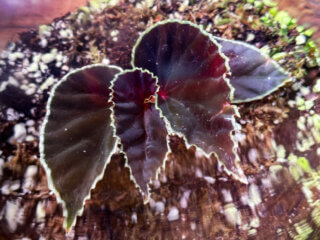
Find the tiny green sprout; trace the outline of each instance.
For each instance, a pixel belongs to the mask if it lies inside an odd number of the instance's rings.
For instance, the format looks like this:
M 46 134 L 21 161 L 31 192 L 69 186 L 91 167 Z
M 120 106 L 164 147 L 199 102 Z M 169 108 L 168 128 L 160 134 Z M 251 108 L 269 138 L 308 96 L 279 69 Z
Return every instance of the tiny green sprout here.
M 276 53 L 271 57 L 275 60 L 280 60 L 286 57 L 287 55 L 287 53 L 285 52 L 278 52 L 280 53 Z
M 310 172 L 311 168 L 310 169 L 309 161 L 304 157 L 299 157 L 297 160 L 297 165 L 305 172 Z
M 317 30 L 313 28 L 309 28 L 311 29 L 308 29 L 305 31 L 304 32 L 305 35 L 309 37 L 311 37 L 316 31 Z
M 318 203 L 317 205 L 315 205 L 313 210 L 312 211 L 311 215 L 313 220 L 319 228 L 320 226 L 320 207 Z
M 283 11 L 279 11 L 276 15 L 274 19 L 274 20 L 280 24 L 281 29 L 286 29 L 291 27 L 296 24 L 296 20 L 291 17 L 287 12 Z
M 316 83 L 313 87 L 313 92 L 315 93 L 319 93 L 320 91 L 320 79 L 318 79 L 317 78 Z
M 277 5 L 277 3 L 272 0 L 263 0 L 263 2 L 266 6 L 271 7 L 276 7 Z
M 302 33 L 304 31 L 305 27 L 303 26 L 299 26 L 295 29 L 300 33 Z
M 304 111 L 309 110 L 314 106 L 314 101 L 313 99 L 309 100 L 307 100 L 302 97 L 297 97 L 296 99 L 296 103 L 297 107 L 300 111 Z
M 270 9 L 269 12 L 272 17 L 275 17 L 278 11 L 277 7 L 274 7 Z
M 263 8 L 264 3 L 258 0 L 256 0 L 255 2 L 254 0 L 254 5 L 256 9 L 260 9 L 259 10 Z

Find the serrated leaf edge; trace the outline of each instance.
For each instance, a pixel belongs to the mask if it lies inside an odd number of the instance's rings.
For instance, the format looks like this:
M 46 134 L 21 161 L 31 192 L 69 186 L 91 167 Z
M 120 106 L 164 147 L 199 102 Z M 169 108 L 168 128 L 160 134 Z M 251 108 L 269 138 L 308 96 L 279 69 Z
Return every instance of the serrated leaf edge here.
M 282 81 L 282 83 L 273 88 L 269 91 L 264 94 L 258 96 L 253 98 L 249 98 L 242 100 L 232 100 L 232 103 L 236 104 L 241 103 L 249 102 L 263 99 L 264 98 L 277 90 L 282 87 L 286 84 L 290 82 L 293 82 L 294 80 L 292 76 L 290 76 L 290 73 L 283 68 L 279 63 L 270 57 L 270 56 L 263 52 L 258 48 L 253 45 L 247 43 L 242 41 L 226 39 L 214 36 L 212 37 L 218 40 L 230 42 L 236 44 L 242 45 L 255 51 L 262 55 L 265 59 L 266 60 L 270 59 L 271 60 L 271 64 L 280 72 L 288 76 L 286 80 Z M 232 71 L 231 74 L 232 76 Z
M 134 68 L 123 71 L 115 75 L 114 79 L 111 82 L 110 88 L 111 92 L 111 96 L 115 93 L 114 92 L 113 88 L 114 84 L 117 80 L 119 75 L 123 75 L 127 73 L 138 71 L 149 74 L 155 79 L 156 83 L 156 90 L 153 96 L 155 97 L 155 104 L 154 102 L 155 109 L 159 111 L 160 118 L 164 121 L 168 134 L 166 138 L 167 142 L 167 151 L 161 165 L 156 171 L 156 180 L 158 180 L 157 176 L 161 169 L 164 169 L 166 161 L 168 160 L 168 154 L 170 153 L 169 138 L 169 130 L 170 124 L 169 126 L 167 120 L 163 115 L 161 110 L 158 106 L 158 94 L 157 94 L 160 88 L 158 84 L 158 78 L 151 72 L 145 69 L 134 67 Z M 125 161 L 125 167 L 129 168 L 130 174 L 130 180 L 134 183 L 136 188 L 138 188 L 140 193 L 143 197 L 143 201 L 145 205 L 146 204 L 148 203 L 150 199 L 150 183 L 152 183 L 152 178 L 150 178 L 149 183 L 148 181 L 147 188 L 148 190 L 146 196 L 145 194 L 138 183 L 137 183 L 135 178 L 132 173 L 132 170 L 128 162 L 128 159 L 126 154 L 123 150 L 123 146 L 121 142 L 121 140 L 119 136 L 115 136 L 117 137 L 117 141 L 121 144 L 121 147 L 120 152 L 124 155 Z M 112 97 L 111 97 L 112 105 L 110 109 L 111 109 L 111 114 L 112 118 L 111 123 L 112 124 L 114 129 L 116 129 L 115 123 L 114 112 L 115 103 L 113 102 Z
M 222 45 L 218 43 L 215 39 L 213 35 L 204 30 L 202 26 L 199 26 L 189 21 L 180 20 L 174 19 L 169 19 L 162 21 L 158 22 L 147 29 L 140 35 L 135 44 L 132 50 L 131 57 L 131 64 L 133 68 L 139 69 L 134 64 L 136 48 L 138 47 L 144 36 L 157 26 L 164 25 L 168 23 L 178 23 L 188 25 L 197 28 L 200 32 L 206 36 L 218 47 L 218 51 L 221 57 L 225 60 L 226 68 L 226 72 L 223 76 L 223 78 L 227 84 L 230 89 L 230 96 L 229 96 L 231 103 L 234 97 L 235 88 L 230 84 L 230 80 L 226 77 L 230 72 L 229 59 L 222 51 Z M 203 149 L 195 144 L 190 144 L 186 138 L 182 133 L 176 131 L 172 128 L 170 123 L 167 119 L 163 114 L 161 109 L 157 105 L 157 109 L 160 111 L 160 115 L 164 117 L 165 121 L 167 127 L 168 135 L 176 135 L 184 139 L 187 149 L 193 146 L 205 156 L 209 159 L 211 155 L 214 155 L 218 161 L 218 166 L 223 166 L 224 171 L 230 176 L 232 176 L 237 180 L 245 184 L 248 184 L 248 181 L 243 172 L 241 167 L 239 165 L 240 176 L 238 176 L 229 170 L 225 165 L 220 159 L 217 153 L 215 152 L 206 153 Z M 235 157 L 235 164 L 240 165 L 240 159 L 236 151 L 237 143 L 233 134 L 236 129 L 236 123 L 235 116 L 236 116 L 240 117 L 240 114 L 236 106 L 232 105 L 235 112 L 235 115 L 231 120 L 232 125 L 234 129 L 229 135 L 233 143 L 233 149 L 232 151 Z M 155 102 L 157 103 L 157 97 Z M 147 69 L 146 71 L 150 73 Z M 158 179 L 158 176 L 155 177 Z
M 164 25 L 168 23 L 178 23 L 191 26 L 196 28 L 203 34 L 209 38 L 218 48 L 218 52 L 223 59 L 225 60 L 226 66 L 226 72 L 223 76 L 223 77 L 230 89 L 230 96 L 229 94 L 230 101 L 232 101 L 234 97 L 234 91 L 235 91 L 234 87 L 230 84 L 230 80 L 227 78 L 227 74 L 230 72 L 229 59 L 222 51 L 222 46 L 215 40 L 213 35 L 204 30 L 202 26 L 200 24 L 199 26 L 189 21 L 173 19 L 168 19 L 166 20 L 160 21 L 150 27 L 143 32 L 141 33 L 134 46 L 133 47 L 131 55 L 131 65 L 134 69 L 136 66 L 134 65 L 135 55 L 136 49 L 142 40 L 144 36 L 145 35 L 155 28 L 161 25 Z
M 99 175 L 95 179 L 93 183 L 87 196 L 84 198 L 82 208 L 78 210 L 76 215 L 71 224 L 67 224 L 68 213 L 65 201 L 61 197 L 53 182 L 51 171 L 47 164 L 45 160 L 45 152 L 44 154 L 45 148 L 44 139 L 45 129 L 51 114 L 51 109 L 50 107 L 56 91 L 59 86 L 64 82 L 72 75 L 78 72 L 88 69 L 101 66 L 102 67 L 113 68 L 119 70 L 120 72 L 124 71 L 120 67 L 112 65 L 108 65 L 99 63 L 97 64 L 93 64 L 82 67 L 74 70 L 65 75 L 61 80 L 54 85 L 51 91 L 46 107 L 46 114 L 40 129 L 39 144 L 40 162 L 44 169 L 47 177 L 48 186 L 51 191 L 56 195 L 57 202 L 62 204 L 63 210 L 63 215 L 64 219 L 63 226 L 67 231 L 75 225 L 77 216 L 81 216 L 83 213 L 85 202 L 86 200 L 90 199 L 91 195 L 91 190 L 94 189 L 98 181 L 99 181 L 104 177 L 105 170 L 111 159 L 111 156 L 116 152 L 117 146 L 117 141 L 115 141 L 114 147 L 110 152 L 110 154 L 104 165 L 103 169 Z M 116 139 L 115 130 L 114 125 L 111 125 L 113 132 L 113 136 Z M 110 115 L 111 123 L 112 119 Z

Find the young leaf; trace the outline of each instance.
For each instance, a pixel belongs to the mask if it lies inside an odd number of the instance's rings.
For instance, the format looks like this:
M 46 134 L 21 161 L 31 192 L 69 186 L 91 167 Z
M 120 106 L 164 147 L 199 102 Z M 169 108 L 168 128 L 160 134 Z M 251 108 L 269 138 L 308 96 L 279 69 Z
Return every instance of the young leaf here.
M 290 80 L 288 74 L 280 65 L 269 57 L 264 55 L 258 48 L 240 41 L 228 40 L 215 37 L 215 38 L 222 46 L 222 52 L 229 58 L 229 62 L 231 73 L 230 82 L 235 89 L 234 99 L 234 103 L 246 102 L 260 99 L 268 95 L 272 92 L 283 86 L 286 82 Z
M 239 165 L 238 159 L 234 149 L 234 143 L 232 140 L 232 136 L 234 117 L 234 112 L 230 111 L 224 112 L 224 108 L 229 105 L 230 99 L 232 96 L 232 88 L 225 77 L 228 71 L 225 58 L 221 53 L 218 45 L 212 36 L 202 30 L 192 23 L 172 20 L 161 22 L 153 26 L 140 36 L 133 50 L 132 61 L 132 65 L 138 67 L 151 71 L 154 75 L 158 77 L 160 88 L 158 94 L 159 107 L 170 124 L 172 133 L 177 133 L 183 136 L 188 144 L 193 144 L 201 148 L 207 155 L 216 154 L 221 163 L 225 165 L 228 172 L 234 174 L 232 175 L 246 183 L 246 179 Z M 222 144 L 226 149 L 219 149 Z
M 157 108 L 156 101 L 156 93 L 158 90 L 157 79 L 148 72 L 136 69 L 116 75 L 113 85 L 114 116 L 116 129 L 116 134 L 120 137 L 123 149 L 127 156 L 129 165 L 136 181 L 144 193 L 147 194 L 147 185 L 151 178 L 164 161 L 168 150 L 167 141 L 167 132 L 165 123 Z
M 56 193 L 58 199 L 63 205 L 65 219 L 64 226 L 69 229 L 74 223 L 76 216 L 81 214 L 85 200 L 89 195 L 90 191 L 95 185 L 97 181 L 101 179 L 105 168 L 116 146 L 116 139 L 114 135 L 114 129 L 111 124 L 111 111 L 110 92 L 109 88 L 111 81 L 115 75 L 121 70 L 116 67 L 101 65 L 88 66 L 72 72 L 65 76 L 59 83 L 55 85 L 51 93 L 47 106 L 47 111 L 41 131 L 40 142 L 40 155 L 41 161 L 46 171 L 50 188 Z

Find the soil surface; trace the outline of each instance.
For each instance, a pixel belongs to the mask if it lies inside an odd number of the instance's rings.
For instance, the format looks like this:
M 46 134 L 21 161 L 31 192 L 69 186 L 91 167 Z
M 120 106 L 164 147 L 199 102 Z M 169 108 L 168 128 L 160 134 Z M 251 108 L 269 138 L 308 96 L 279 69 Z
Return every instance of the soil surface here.
M 318 0 L 308 0 L 304 1 L 294 0 L 278 0 L 278 5 L 279 9 L 282 9 L 287 11 L 293 16 L 299 20 L 297 21 L 301 24 L 307 24 L 307 25 L 316 27 L 319 30 L 314 34 L 315 39 L 319 38 L 320 36 L 320 1 Z
M 49 24 L 54 18 L 59 17 L 67 13 L 76 9 L 76 7 L 80 7 L 86 5 L 88 1 L 84 0 L 69 1 L 61 0 L 47 0 L 43 1 L 33 0 L 16 1 L 8 0 L 2 0 L 0 3 L 0 49 L 3 50 L 9 41 L 18 40 L 18 33 L 32 29 L 36 29 L 39 25 L 44 24 Z
M 318 114 L 320 113 L 319 96 L 315 86 L 320 75 L 319 66 L 316 62 L 316 53 L 307 36 L 304 45 L 297 45 L 295 39 L 300 34 L 295 26 L 289 27 L 284 34 L 278 24 L 268 25 L 260 19 L 271 10 L 269 6 L 258 8 L 244 1 L 153 1 L 136 2 L 122 0 L 117 5 L 102 9 L 97 6 L 84 8 L 55 20 L 48 26 L 21 34 L 18 42 L 10 44 L 1 56 L 0 66 L 0 239 L 301 239 L 320 239 L 320 235 L 319 142 L 320 130 Z M 182 19 L 203 25 L 206 30 L 217 36 L 246 41 L 260 48 L 268 46 L 269 52 L 282 66 L 292 74 L 293 82 L 262 100 L 238 105 L 241 117 L 237 119 L 240 128 L 236 135 L 241 165 L 249 181 L 248 185 L 236 181 L 219 168 L 215 157 L 207 158 L 193 147 L 187 149 L 182 139 L 172 135 L 170 144 L 172 151 L 158 181 L 154 181 L 151 186 L 151 201 L 143 205 L 142 197 L 130 178 L 130 174 L 122 155 L 114 155 L 106 170 L 104 177 L 91 192 L 91 199 L 86 202 L 83 214 L 77 218 L 76 226 L 67 234 L 63 228 L 62 206 L 57 203 L 55 195 L 48 189 L 45 173 L 39 161 L 39 130 L 45 114 L 45 107 L 52 85 L 73 69 L 93 63 L 102 62 L 120 66 L 125 69 L 130 68 L 131 50 L 140 33 L 157 22 L 169 18 Z

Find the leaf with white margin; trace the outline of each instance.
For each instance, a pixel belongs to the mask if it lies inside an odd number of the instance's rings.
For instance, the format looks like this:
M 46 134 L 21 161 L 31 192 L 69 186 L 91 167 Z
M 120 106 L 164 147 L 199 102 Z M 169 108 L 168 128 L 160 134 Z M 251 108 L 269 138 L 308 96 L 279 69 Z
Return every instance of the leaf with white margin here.
M 114 127 L 112 126 L 111 111 L 110 91 L 109 87 L 114 76 L 122 70 L 118 67 L 99 64 L 94 64 L 69 73 L 59 82 L 53 88 L 47 106 L 47 110 L 44 122 L 42 126 L 40 138 L 40 154 L 41 162 L 45 169 L 48 179 L 49 186 L 56 194 L 59 202 L 63 203 L 63 213 L 65 218 L 64 227 L 68 229 L 73 226 L 77 215 L 81 215 L 83 209 L 84 201 L 89 197 L 90 191 L 102 177 L 106 166 L 115 150 L 116 146 L 116 140 Z
M 227 60 L 220 50 L 220 45 L 207 33 L 194 24 L 189 22 L 174 20 L 168 20 L 156 24 L 142 34 L 134 47 L 132 54 L 132 66 L 148 70 L 158 77 L 158 83 L 160 87 L 158 94 L 159 107 L 171 126 L 171 133 L 183 136 L 187 144 L 195 145 L 204 151 L 207 156 L 215 154 L 220 162 L 226 167 L 225 171 L 246 184 L 247 180 L 240 166 L 238 157 L 235 151 L 235 144 L 233 140 L 234 122 L 234 114 L 238 111 L 232 106 L 233 111 L 224 111 L 229 105 L 233 90 L 226 77 L 228 70 Z
M 151 178 L 156 175 L 157 170 L 164 162 L 168 149 L 166 124 L 157 107 L 156 100 L 156 94 L 158 90 L 157 79 L 148 72 L 140 69 L 134 69 L 118 74 L 115 78 L 112 84 L 112 91 L 113 89 L 112 99 L 114 103 L 114 108 L 113 108 L 116 133 L 120 138 L 123 146 L 123 150 L 126 154 L 129 166 L 136 182 L 140 187 L 147 198 L 148 194 L 148 184 Z
M 233 103 L 247 102 L 261 99 L 280 88 L 286 83 L 291 80 L 287 72 L 275 61 L 261 52 L 258 48 L 241 41 L 230 40 L 214 37 L 218 43 L 222 44 L 222 52 L 229 58 L 230 72 L 231 70 L 230 83 L 235 89 Z

